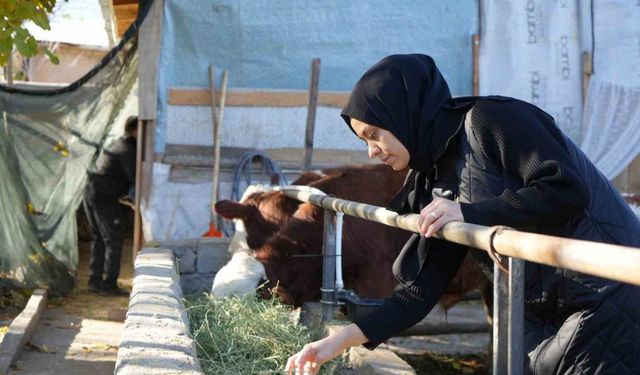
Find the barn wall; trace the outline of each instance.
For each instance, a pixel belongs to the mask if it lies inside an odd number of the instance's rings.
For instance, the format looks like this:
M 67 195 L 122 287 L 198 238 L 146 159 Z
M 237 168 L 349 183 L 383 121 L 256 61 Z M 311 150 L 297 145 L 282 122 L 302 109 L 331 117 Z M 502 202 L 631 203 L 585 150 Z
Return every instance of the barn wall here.
M 364 70 L 384 56 L 395 53 L 424 53 L 433 55 L 456 95 L 472 94 L 471 35 L 478 31 L 478 9 L 476 0 L 444 1 L 433 0 L 396 2 L 359 0 L 347 2 L 335 0 L 319 2 L 222 0 L 208 2 L 179 0 L 166 0 L 162 32 L 158 95 L 158 118 L 156 152 L 163 153 L 168 142 L 186 143 L 188 139 L 168 139 L 170 134 L 192 133 L 199 139 L 208 139 L 205 132 L 211 126 L 203 126 L 208 116 L 197 109 L 186 113 L 167 107 L 168 89 L 172 87 L 208 87 L 208 65 L 213 64 L 230 72 L 229 85 L 233 88 L 302 89 L 308 88 L 311 58 L 322 58 L 320 90 L 349 91 Z M 284 111 L 261 115 L 262 121 L 248 119 L 253 124 L 265 127 L 264 133 L 281 135 L 280 124 L 294 122 L 304 127 L 304 111 Z M 339 124 L 337 110 L 333 110 L 327 121 L 320 113 L 316 135 L 321 138 Z M 241 121 L 253 115 L 239 114 L 240 121 L 228 120 L 234 126 L 243 126 Z M 266 135 L 259 147 L 268 148 L 271 137 Z M 349 141 L 344 147 L 352 148 Z
M 471 36 L 478 32 L 478 0 L 439 1 L 435 0 L 394 2 L 361 0 L 347 2 L 335 0 L 319 2 L 227 0 L 202 1 L 190 0 L 164 0 L 163 18 L 158 75 L 158 112 L 155 149 L 159 162 L 155 163 L 149 202 L 143 208 L 145 239 L 197 238 L 208 228 L 211 184 L 209 179 L 201 179 L 202 171 L 182 170 L 177 180 L 175 170 L 182 165 L 179 160 L 206 160 L 206 165 L 211 165 L 211 154 L 203 155 L 191 150 L 213 145 L 211 114 L 208 106 L 169 105 L 169 89 L 174 88 L 209 88 L 208 67 L 213 63 L 219 76 L 224 68 L 229 70 L 229 89 L 308 90 L 311 59 L 322 58 L 319 90 L 348 92 L 366 69 L 385 56 L 396 53 L 422 53 L 434 56 L 454 95 L 470 95 L 472 91 L 472 59 Z M 267 149 L 271 155 L 297 155 L 304 143 L 306 108 L 226 107 L 221 137 L 222 149 Z M 368 160 L 365 147 L 349 131 L 339 116 L 339 108 L 320 107 L 317 111 L 314 146 L 314 163 L 352 164 Z M 220 199 L 229 198 L 232 175 L 228 168 L 222 168 Z M 230 155 L 222 154 L 223 163 Z M 288 164 L 278 158 L 281 165 Z
M 70 83 L 74 82 L 85 74 L 101 61 L 107 50 L 93 49 L 81 46 L 62 44 L 57 44 L 53 51 L 58 57 L 60 62 L 57 66 L 51 63 L 44 53 L 40 53 L 30 59 L 28 72 L 29 80 L 35 82 L 64 83 Z

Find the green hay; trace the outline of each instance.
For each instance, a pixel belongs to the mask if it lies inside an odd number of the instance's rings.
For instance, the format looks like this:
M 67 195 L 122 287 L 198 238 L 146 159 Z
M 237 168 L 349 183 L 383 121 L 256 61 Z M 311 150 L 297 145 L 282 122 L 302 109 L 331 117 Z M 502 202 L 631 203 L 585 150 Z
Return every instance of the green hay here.
M 221 374 L 283 374 L 288 357 L 299 351 L 305 344 L 320 338 L 320 332 L 317 328 L 312 330 L 296 323 L 290 307 L 281 304 L 275 300 L 259 300 L 252 296 L 242 298 L 236 297 L 218 298 L 206 295 L 184 299 L 189 317 L 191 334 L 196 343 L 199 361 L 206 375 Z M 337 359 L 322 366 L 320 374 L 334 374 L 342 365 L 342 359 Z

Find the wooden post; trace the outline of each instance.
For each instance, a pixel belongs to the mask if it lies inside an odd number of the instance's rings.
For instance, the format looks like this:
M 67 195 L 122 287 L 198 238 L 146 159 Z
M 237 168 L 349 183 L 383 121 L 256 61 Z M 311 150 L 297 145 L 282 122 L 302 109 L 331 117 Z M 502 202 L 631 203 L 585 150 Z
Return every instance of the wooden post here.
M 213 65 L 209 65 L 209 75 L 211 98 L 211 106 L 213 129 L 213 165 L 212 188 L 210 219 L 210 228 L 217 228 L 218 220 L 216 211 L 215 210 L 215 203 L 217 202 L 219 194 L 218 190 L 219 182 L 220 154 L 220 134 L 225 103 L 228 78 L 228 73 L 225 69 L 223 73 L 222 82 L 222 89 L 220 103 L 220 109 L 218 112 L 217 108 L 215 84 L 215 69 Z
M 303 170 L 309 170 L 311 165 L 312 159 L 314 132 L 316 112 L 317 108 L 319 83 L 320 65 L 320 58 L 313 58 L 311 65 L 311 74 L 309 92 L 309 96 L 307 116 L 303 160 L 304 158 Z
M 136 152 L 135 187 L 134 212 L 134 223 L 133 246 L 132 262 L 135 262 L 137 253 L 140 249 L 143 242 L 142 225 L 142 219 L 140 209 L 142 186 L 143 159 L 145 140 L 145 129 L 146 121 L 139 119 L 136 140 Z
M 16 362 L 20 355 L 25 344 L 29 342 L 38 325 L 43 314 L 46 309 L 48 294 L 47 289 L 35 289 L 23 311 L 14 319 L 10 325 L 7 333 L 0 342 L 0 374 L 6 374 L 10 371 L 10 366 Z
M 472 36 L 472 51 L 473 73 L 472 79 L 473 91 L 473 95 L 478 97 L 479 93 L 479 59 L 480 37 L 477 33 Z
M 136 255 L 143 243 L 142 219 L 140 208 L 143 201 L 145 205 L 149 202 L 152 179 L 153 164 L 156 156 L 154 148 L 155 134 L 155 122 L 157 114 L 157 77 L 163 15 L 164 0 L 154 0 L 152 5 L 138 32 L 138 52 L 139 60 L 138 69 L 139 95 L 138 114 L 139 122 L 136 159 L 136 186 L 133 253 L 132 262 L 135 262 Z

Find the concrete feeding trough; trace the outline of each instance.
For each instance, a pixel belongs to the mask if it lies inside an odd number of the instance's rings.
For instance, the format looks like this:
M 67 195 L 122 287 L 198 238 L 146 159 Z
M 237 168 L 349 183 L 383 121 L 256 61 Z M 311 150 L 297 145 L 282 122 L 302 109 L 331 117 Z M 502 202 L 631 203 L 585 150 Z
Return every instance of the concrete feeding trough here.
M 182 300 L 184 295 L 204 292 L 210 289 L 215 274 L 229 259 L 228 249 L 229 239 L 200 238 L 196 239 L 168 241 L 160 243 L 158 247 L 144 247 L 136 258 L 133 286 L 114 373 L 118 375 L 139 374 L 204 374 L 198 360 L 195 343 L 190 334 L 188 318 Z M 415 374 L 414 370 L 405 362 L 389 350 L 377 350 L 372 352 L 360 347 L 350 349 L 348 358 L 352 368 L 348 370 L 348 374 Z M 327 325 L 327 334 L 338 328 L 333 325 Z

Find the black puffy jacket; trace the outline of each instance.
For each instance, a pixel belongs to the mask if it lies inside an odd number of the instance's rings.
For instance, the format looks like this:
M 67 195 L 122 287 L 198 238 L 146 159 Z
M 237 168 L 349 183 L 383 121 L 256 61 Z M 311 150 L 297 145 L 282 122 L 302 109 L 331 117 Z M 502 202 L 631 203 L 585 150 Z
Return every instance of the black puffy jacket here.
M 584 240 L 640 247 L 640 223 L 616 190 L 570 139 L 563 135 L 551 117 L 536 107 L 515 99 L 495 97 L 477 101 L 464 117 L 460 131 L 453 137 L 429 182 L 434 192 L 449 191 L 451 197 L 459 201 L 466 222 L 484 225 L 505 225 L 526 231 Z M 536 374 L 640 374 L 640 288 L 571 271 L 525 262 L 525 328 L 526 372 Z M 400 288 L 377 312 L 356 323 L 370 340 L 369 348 L 420 319 L 433 307 L 439 295 L 433 295 L 433 290 L 443 290 L 464 257 L 460 251 L 439 251 L 439 240 L 433 240 L 432 248 L 423 260 L 418 281 L 411 287 Z M 473 255 L 491 272 L 491 262 L 485 252 L 472 250 Z

